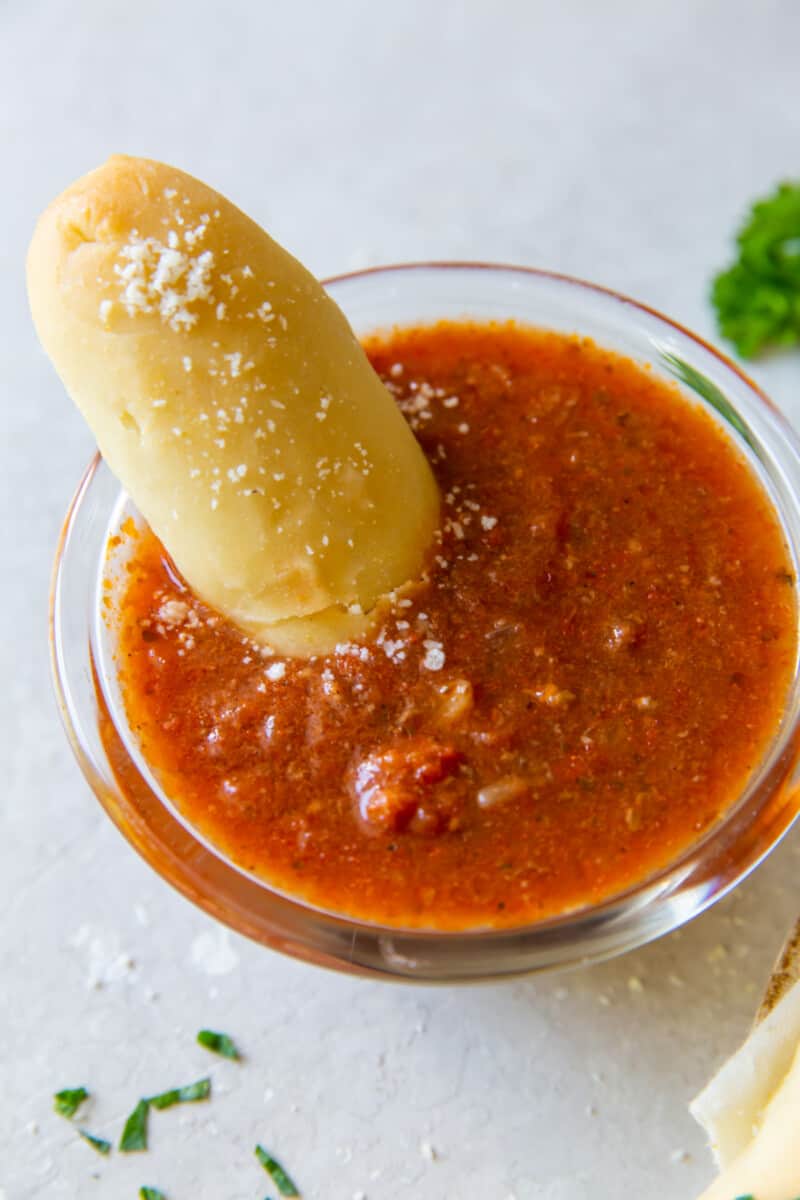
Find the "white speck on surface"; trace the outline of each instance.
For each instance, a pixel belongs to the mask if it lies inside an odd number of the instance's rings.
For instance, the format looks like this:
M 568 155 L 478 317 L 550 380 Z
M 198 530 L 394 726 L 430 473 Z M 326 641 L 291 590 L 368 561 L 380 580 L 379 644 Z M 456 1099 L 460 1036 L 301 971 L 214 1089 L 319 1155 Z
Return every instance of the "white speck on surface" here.
M 442 669 L 445 664 L 446 657 L 441 643 L 430 639 L 426 639 L 422 642 L 425 649 L 425 654 L 422 661 L 422 666 L 426 669 L 432 671 L 438 671 Z
M 228 974 L 238 966 L 239 957 L 232 944 L 230 932 L 222 926 L 217 925 L 196 936 L 191 943 L 190 952 L 190 959 L 193 965 L 208 975 L 217 976 Z
M 424 1140 L 420 1142 L 419 1150 L 421 1155 L 426 1161 L 433 1162 L 437 1161 L 438 1157 L 438 1152 L 429 1140 Z
M 85 982 L 87 990 L 97 990 L 109 985 L 125 980 L 129 980 L 135 969 L 135 962 L 131 955 L 121 949 L 119 935 L 102 927 L 84 924 L 69 939 L 69 946 L 84 952 L 86 957 L 86 973 Z
M 271 664 L 267 667 L 265 673 L 267 678 L 272 682 L 277 682 L 284 678 L 286 671 L 286 663 L 280 661 Z

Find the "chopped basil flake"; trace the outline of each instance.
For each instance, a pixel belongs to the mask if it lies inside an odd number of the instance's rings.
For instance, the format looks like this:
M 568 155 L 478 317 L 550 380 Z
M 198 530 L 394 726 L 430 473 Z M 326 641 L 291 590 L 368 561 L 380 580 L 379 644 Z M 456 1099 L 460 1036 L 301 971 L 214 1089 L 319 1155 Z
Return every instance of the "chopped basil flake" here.
M 83 1102 L 88 1098 L 89 1094 L 86 1088 L 81 1086 L 76 1088 L 68 1088 L 55 1093 L 53 1099 L 54 1109 L 58 1114 L 68 1118 L 72 1117 Z
M 271 1177 L 281 1195 L 287 1197 L 299 1197 L 300 1194 L 291 1178 L 277 1161 L 267 1153 L 261 1145 L 256 1145 L 254 1152 L 257 1159 Z
M 199 1032 L 197 1036 L 197 1042 L 207 1049 L 224 1057 L 235 1060 L 240 1060 L 240 1054 L 232 1038 L 227 1034 L 205 1029 Z
M 111 1143 L 105 1139 L 96 1136 L 82 1129 L 79 1132 L 80 1137 L 86 1141 L 95 1151 L 105 1156 L 109 1154 L 111 1150 Z
M 167 1199 L 164 1193 L 158 1189 L 146 1186 L 142 1186 L 139 1190 L 139 1194 L 140 1200 L 167 1200 Z
M 128 1118 L 124 1127 L 120 1142 L 119 1149 L 124 1152 L 147 1150 L 147 1144 L 149 1101 L 142 1098 Z
M 202 1101 L 209 1097 L 211 1090 L 211 1079 L 207 1077 L 193 1083 L 180 1088 L 172 1089 L 158 1095 L 149 1098 L 147 1102 L 156 1109 L 161 1110 L 171 1107 L 175 1104 Z

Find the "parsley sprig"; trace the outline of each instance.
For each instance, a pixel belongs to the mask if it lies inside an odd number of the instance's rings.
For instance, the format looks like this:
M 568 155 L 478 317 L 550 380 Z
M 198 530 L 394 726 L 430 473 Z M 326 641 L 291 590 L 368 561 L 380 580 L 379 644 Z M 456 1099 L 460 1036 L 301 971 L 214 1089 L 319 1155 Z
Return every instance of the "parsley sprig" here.
M 719 274 L 713 282 L 712 297 L 721 333 L 734 344 L 741 357 L 752 358 L 768 346 L 788 346 L 800 342 L 800 182 L 784 182 L 772 194 L 756 202 L 737 236 L 738 259 L 730 268 Z

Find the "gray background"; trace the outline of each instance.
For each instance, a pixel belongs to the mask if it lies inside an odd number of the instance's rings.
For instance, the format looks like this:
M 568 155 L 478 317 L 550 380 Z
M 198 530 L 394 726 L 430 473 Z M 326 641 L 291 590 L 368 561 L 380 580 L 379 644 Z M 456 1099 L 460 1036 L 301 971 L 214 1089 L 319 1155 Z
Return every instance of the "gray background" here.
M 707 280 L 729 254 L 729 236 L 750 198 L 800 170 L 800 5 L 786 2 L 491 2 L 185 3 L 7 0 L 0 8 L 0 124 L 2 128 L 0 319 L 4 367 L 1 727 L 6 768 L 0 846 L 0 1200 L 134 1197 L 141 1182 L 159 1185 L 172 1200 L 254 1200 L 271 1192 L 250 1153 L 256 1138 L 275 1148 L 313 1200 L 467 1200 L 590 1200 L 687 1198 L 711 1176 L 710 1161 L 686 1101 L 745 1032 L 771 959 L 798 907 L 796 835 L 736 895 L 682 932 L 621 961 L 572 976 L 467 990 L 403 988 L 348 980 L 282 959 L 221 930 L 153 876 L 104 818 L 73 763 L 51 697 L 45 642 L 48 579 L 59 523 L 93 444 L 34 341 L 23 291 L 23 258 L 35 215 L 63 186 L 117 149 L 172 160 L 227 192 L 321 276 L 369 264 L 429 257 L 507 260 L 575 273 L 634 294 L 713 339 Z M 50 1109 L 50 1093 L 66 1083 L 88 1082 L 97 1095 L 85 1123 L 112 1138 L 136 1097 L 195 1077 L 214 1066 L 214 1102 L 159 1115 L 148 1156 L 97 1158 Z M 789 356 L 757 366 L 753 373 L 792 417 L 800 419 L 800 358 Z M 247 1064 L 215 1066 L 192 1042 L 203 1023 L 231 1030 L 246 1048 Z

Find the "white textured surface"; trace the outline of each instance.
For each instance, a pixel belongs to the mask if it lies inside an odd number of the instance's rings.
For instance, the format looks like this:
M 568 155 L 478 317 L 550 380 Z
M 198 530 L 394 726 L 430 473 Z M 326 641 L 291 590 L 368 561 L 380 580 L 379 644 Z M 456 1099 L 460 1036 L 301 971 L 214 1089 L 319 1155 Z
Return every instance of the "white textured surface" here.
M 61 187 L 117 149 L 173 160 L 229 193 L 320 275 L 391 260 L 468 257 L 536 264 L 586 276 L 631 293 L 713 338 L 706 296 L 708 276 L 727 256 L 726 236 L 753 195 L 800 168 L 800 7 L 791 0 L 647 0 L 336 2 L 112 3 L 11 0 L 0 8 L 0 122 L 3 150 L 0 294 L 6 424 L 2 443 L 3 612 L 1 720 L 6 775 L 0 807 L 0 1198 L 133 1198 L 142 1182 L 159 1185 L 171 1200 L 255 1200 L 272 1192 L 250 1153 L 257 1138 L 274 1148 L 313 1200 L 467 1200 L 598 1200 L 687 1198 L 711 1175 L 710 1161 L 685 1103 L 747 1029 L 761 983 L 800 900 L 797 835 L 728 901 L 681 933 L 624 960 L 568 977 L 471 990 L 422 990 L 347 980 L 281 959 L 222 931 L 154 877 L 110 826 L 79 775 L 58 724 L 48 678 L 45 621 L 50 560 L 63 511 L 92 444 L 33 340 L 23 292 L 23 255 L 35 214 Z M 50 1109 L 50 1094 L 58 1086 L 86 1082 L 96 1094 L 85 1124 L 113 1138 L 138 1095 L 193 1078 L 213 1067 L 216 1095 L 211 1105 L 156 1114 L 150 1154 L 97 1158 Z M 800 357 L 760 366 L 754 373 L 791 415 L 800 418 Z M 242 1066 L 215 1062 L 192 1043 L 203 1024 L 232 1031 L 248 1054 Z

